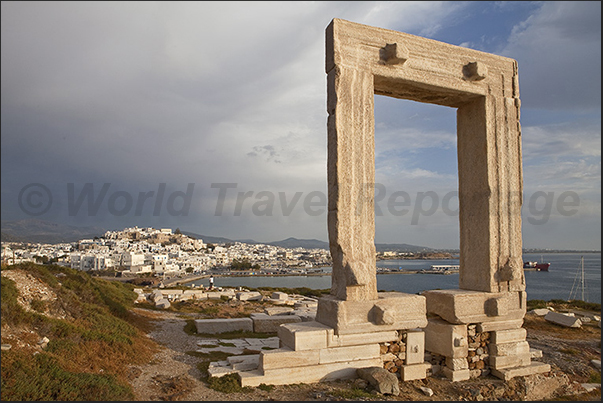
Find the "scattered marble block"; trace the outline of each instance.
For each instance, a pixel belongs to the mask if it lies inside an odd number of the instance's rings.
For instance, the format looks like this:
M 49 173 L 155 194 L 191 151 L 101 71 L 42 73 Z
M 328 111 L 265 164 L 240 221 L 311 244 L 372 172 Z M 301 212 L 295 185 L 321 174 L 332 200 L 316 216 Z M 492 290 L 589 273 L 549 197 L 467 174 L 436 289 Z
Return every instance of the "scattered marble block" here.
M 199 319 L 195 320 L 195 325 L 198 333 L 204 333 L 215 334 L 233 331 L 246 331 L 253 332 L 253 320 L 250 318 L 231 318 L 227 319 Z
M 555 312 L 549 312 L 544 317 L 547 321 L 567 327 L 576 328 L 580 328 L 582 324 L 581 320 L 577 317 L 563 314 Z

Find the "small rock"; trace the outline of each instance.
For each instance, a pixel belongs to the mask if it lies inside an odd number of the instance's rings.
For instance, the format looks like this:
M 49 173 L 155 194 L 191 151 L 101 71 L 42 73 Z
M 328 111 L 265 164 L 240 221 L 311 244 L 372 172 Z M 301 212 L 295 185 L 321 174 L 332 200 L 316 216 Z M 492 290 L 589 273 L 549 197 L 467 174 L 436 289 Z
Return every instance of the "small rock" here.
M 1 344 L 1 350 L 4 351 L 10 350 L 13 347 L 9 344 Z
M 531 314 L 537 316 L 544 316 L 551 310 L 544 308 L 540 308 L 542 309 L 534 309 L 526 313 Z
M 400 350 L 400 346 L 397 344 L 390 344 L 389 349 L 388 347 L 388 352 L 395 354 L 399 352 Z
M 601 361 L 599 360 L 593 360 L 595 359 L 591 360 L 591 364 L 597 368 L 597 369 L 601 370 Z
M 581 386 L 585 389 L 587 393 L 595 390 L 599 388 L 601 388 L 601 384 L 595 383 L 582 383 Z
M 427 387 L 419 386 L 420 390 L 427 396 L 433 396 L 434 393 L 433 390 Z

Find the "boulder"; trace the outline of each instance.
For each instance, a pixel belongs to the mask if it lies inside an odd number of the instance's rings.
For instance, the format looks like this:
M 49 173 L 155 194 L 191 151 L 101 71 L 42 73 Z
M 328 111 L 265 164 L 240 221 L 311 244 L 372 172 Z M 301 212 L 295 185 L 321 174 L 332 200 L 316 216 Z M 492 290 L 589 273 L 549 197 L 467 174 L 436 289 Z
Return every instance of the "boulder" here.
M 375 389 L 377 391 L 382 394 L 390 394 L 398 397 L 400 393 L 398 377 L 384 368 L 375 366 L 375 367 L 358 368 L 356 371 L 357 375 L 362 379 L 370 383 Z
M 163 298 L 161 299 L 160 299 L 155 302 L 155 306 L 158 308 L 165 309 L 169 308 L 171 304 L 170 303 L 167 299 Z
M 236 293 L 236 298 L 241 301 L 261 301 L 263 297 L 261 293 L 254 291 L 250 291 L 248 292 L 240 292 Z
M 287 293 L 281 292 L 273 292 L 271 296 L 271 299 L 284 301 L 289 299 L 289 297 Z

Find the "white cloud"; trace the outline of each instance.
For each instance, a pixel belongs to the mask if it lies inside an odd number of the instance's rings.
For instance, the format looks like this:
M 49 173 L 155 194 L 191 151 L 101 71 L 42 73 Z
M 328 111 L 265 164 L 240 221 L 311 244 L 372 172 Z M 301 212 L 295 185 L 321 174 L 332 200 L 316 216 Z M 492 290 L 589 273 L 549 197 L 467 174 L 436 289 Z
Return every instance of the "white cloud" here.
M 523 129 L 523 147 L 524 187 L 528 190 L 541 190 L 546 189 L 553 191 L 572 190 L 582 193 L 598 189 L 600 194 L 601 166 L 601 148 L 600 125 L 577 121 L 570 124 L 556 124 L 527 127 Z
M 522 104 L 524 108 L 546 108 L 583 111 L 600 111 L 601 95 L 601 3 L 589 1 L 550 1 L 541 3 L 542 7 L 520 24 L 515 26 L 506 47 L 501 54 L 511 57 L 518 60 Z

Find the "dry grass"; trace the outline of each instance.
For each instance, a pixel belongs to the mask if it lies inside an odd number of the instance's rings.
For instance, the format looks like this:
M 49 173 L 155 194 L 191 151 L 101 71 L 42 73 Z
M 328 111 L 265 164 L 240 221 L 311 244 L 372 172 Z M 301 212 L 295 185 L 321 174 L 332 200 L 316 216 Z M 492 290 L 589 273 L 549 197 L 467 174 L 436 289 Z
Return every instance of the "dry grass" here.
M 9 267 L 2 270 L 23 270 L 41 281 L 58 296 L 54 303 L 61 306 L 70 315 L 65 319 L 59 319 L 34 311 L 26 311 L 17 298 L 19 294 L 12 280 L 2 277 L 2 343 L 10 335 L 14 348 L 2 352 L 1 370 L 2 374 L 2 400 L 131 400 L 133 395 L 128 379 L 128 365 L 147 362 L 158 349 L 157 345 L 144 334 L 152 326 L 148 319 L 129 311 L 136 295 L 128 285 L 91 278 L 85 273 L 75 271 L 64 267 L 24 264 Z M 45 348 L 41 348 L 36 342 L 44 336 L 51 340 Z M 59 281 L 56 276 L 57 272 L 62 274 Z

